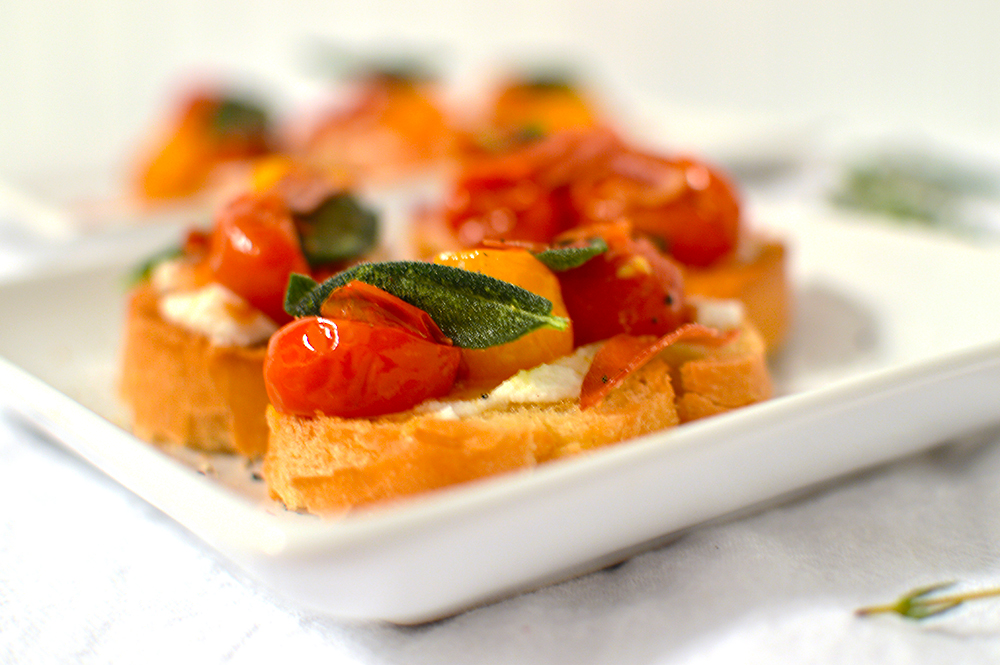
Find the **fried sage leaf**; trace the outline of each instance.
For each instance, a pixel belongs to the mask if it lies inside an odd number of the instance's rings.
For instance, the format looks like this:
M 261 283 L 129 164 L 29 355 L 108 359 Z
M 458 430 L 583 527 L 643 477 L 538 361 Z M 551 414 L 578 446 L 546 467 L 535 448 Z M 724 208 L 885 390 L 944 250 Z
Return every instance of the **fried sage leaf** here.
M 245 138 L 266 136 L 269 132 L 271 127 L 271 120 L 270 115 L 263 105 L 252 99 L 232 96 L 222 99 L 212 119 L 212 129 L 221 136 L 228 137 L 236 136 Z
M 536 258 L 543 262 L 551 271 L 558 272 L 564 271 L 581 266 L 592 258 L 607 251 L 608 246 L 605 240 L 599 237 L 590 238 L 586 246 L 576 246 L 554 247 L 535 254 Z
M 352 195 L 340 192 L 327 198 L 308 214 L 296 215 L 303 251 L 310 265 L 317 266 L 361 257 L 375 247 L 378 239 L 378 222 L 376 213 L 364 208 Z

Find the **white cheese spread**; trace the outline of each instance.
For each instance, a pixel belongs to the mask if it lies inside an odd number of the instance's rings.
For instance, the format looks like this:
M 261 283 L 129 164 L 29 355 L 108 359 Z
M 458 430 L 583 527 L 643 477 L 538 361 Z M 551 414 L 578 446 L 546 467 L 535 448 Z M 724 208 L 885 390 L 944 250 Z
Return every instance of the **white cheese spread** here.
M 687 300 L 694 310 L 694 318 L 696 323 L 725 332 L 739 328 L 744 320 L 744 308 L 740 301 L 733 299 L 723 299 L 694 296 L 689 296 Z
M 597 343 L 578 348 L 574 353 L 528 370 L 522 370 L 499 385 L 494 390 L 478 399 L 441 401 L 435 400 L 426 401 L 417 407 L 417 412 L 428 413 L 443 419 L 458 419 L 476 415 L 489 409 L 503 409 L 514 404 L 550 404 L 569 399 L 578 400 L 584 378 L 601 343 Z
M 197 288 L 190 288 L 185 282 L 185 267 L 177 261 L 166 261 L 157 266 L 152 275 L 152 284 L 160 295 L 158 305 L 160 315 L 167 321 L 186 330 L 203 335 L 217 346 L 251 346 L 265 342 L 279 328 L 272 320 L 240 297 L 220 284 L 212 282 Z

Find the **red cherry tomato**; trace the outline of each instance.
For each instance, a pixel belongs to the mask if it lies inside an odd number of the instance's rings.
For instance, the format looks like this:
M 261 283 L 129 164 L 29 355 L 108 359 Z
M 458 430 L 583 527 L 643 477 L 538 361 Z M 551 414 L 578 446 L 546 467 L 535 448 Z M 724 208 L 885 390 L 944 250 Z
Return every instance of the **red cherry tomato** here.
M 565 193 L 545 186 L 529 177 L 530 165 L 517 163 L 511 159 L 500 161 L 477 172 L 468 173 L 459 183 L 446 211 L 447 221 L 463 246 L 476 246 L 484 240 L 519 240 L 537 242 L 546 242 L 570 225 Z
M 683 302 L 683 279 L 679 268 L 655 248 L 647 239 L 631 239 L 627 223 L 580 228 L 569 233 L 576 237 L 602 236 L 609 245 L 609 250 L 578 267 L 558 273 L 563 299 L 573 324 L 575 345 L 579 346 L 625 333 L 635 335 L 663 335 L 675 329 L 686 320 L 686 309 Z
M 449 393 L 456 377 L 462 354 L 457 347 L 432 342 L 401 329 L 355 321 L 309 317 L 294 321 L 279 330 L 270 340 L 264 365 L 265 384 L 272 404 L 279 412 L 307 417 L 319 414 L 342 417 L 372 417 L 406 410 L 426 399 Z
M 721 174 L 704 163 L 688 158 L 669 159 L 631 151 L 621 151 L 608 162 L 606 171 L 599 177 L 583 181 L 574 187 L 572 197 L 581 214 L 581 223 L 614 221 L 623 218 L 631 221 L 635 229 L 658 239 L 674 259 L 686 265 L 707 266 L 732 253 L 738 242 L 740 230 L 740 207 L 735 189 Z
M 487 156 L 471 163 L 460 179 L 446 211 L 447 220 L 462 246 L 473 247 L 485 240 L 507 240 L 549 243 L 558 233 L 577 225 L 578 214 L 569 198 L 570 184 L 583 177 L 621 147 L 619 139 L 609 131 L 601 129 L 581 131 L 564 131 L 504 154 Z
M 702 162 L 689 158 L 668 158 L 631 149 L 606 130 L 562 132 L 506 154 L 487 156 L 467 167 L 446 210 L 446 220 L 462 246 L 471 247 L 490 240 L 521 241 L 548 243 L 558 234 L 578 226 L 629 221 L 636 230 L 657 239 L 674 260 L 690 266 L 708 266 L 733 253 L 740 236 L 740 208 L 736 190 L 721 173 Z
M 292 217 L 282 200 L 275 195 L 258 193 L 241 196 L 222 209 L 217 218 L 210 242 L 208 262 L 215 280 L 239 295 L 278 323 L 286 322 L 291 319 L 283 310 L 284 293 L 291 272 L 309 274 L 309 266 L 303 254 Z

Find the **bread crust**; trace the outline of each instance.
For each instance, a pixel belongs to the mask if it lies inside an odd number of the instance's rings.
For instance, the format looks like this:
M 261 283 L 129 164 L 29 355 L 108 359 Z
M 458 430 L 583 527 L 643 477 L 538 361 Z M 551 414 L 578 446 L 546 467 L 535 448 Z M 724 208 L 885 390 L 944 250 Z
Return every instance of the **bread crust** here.
M 412 411 L 369 419 L 350 419 L 326 416 L 306 418 L 281 414 L 269 406 L 267 414 L 271 435 L 262 470 L 270 492 L 290 509 L 320 514 L 340 513 L 355 506 L 391 500 L 500 473 L 516 471 L 639 436 L 766 399 L 771 395 L 771 381 L 767 370 L 763 338 L 749 325 L 730 343 L 720 349 L 685 343 L 672 346 L 630 376 L 598 405 L 583 411 L 574 399 L 547 405 L 532 404 L 485 411 L 475 416 L 452 419 Z
M 265 412 L 268 402 L 263 379 L 263 365 L 266 349 L 263 345 L 248 347 L 214 345 L 205 337 L 165 321 L 158 312 L 158 295 L 149 283 L 142 283 L 129 294 L 125 320 L 120 382 L 120 396 L 132 412 L 133 430 L 139 437 L 153 442 L 179 444 L 208 452 L 236 453 L 253 458 L 260 457 L 266 448 L 268 436 Z

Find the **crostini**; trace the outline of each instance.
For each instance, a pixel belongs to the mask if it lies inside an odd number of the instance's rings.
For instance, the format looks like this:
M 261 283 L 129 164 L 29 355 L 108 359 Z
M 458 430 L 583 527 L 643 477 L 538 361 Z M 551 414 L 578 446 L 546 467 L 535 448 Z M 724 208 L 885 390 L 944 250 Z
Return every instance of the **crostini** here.
M 625 223 L 591 226 L 564 242 L 544 247 L 486 247 L 444 254 L 429 262 L 408 261 L 357 266 L 322 283 L 304 279 L 290 285 L 285 307 L 298 317 L 271 338 L 264 367 L 270 437 L 262 471 L 270 493 L 292 510 L 333 514 L 499 473 L 526 468 L 768 399 L 772 390 L 763 339 L 742 314 L 740 303 L 686 297 L 680 268 Z

